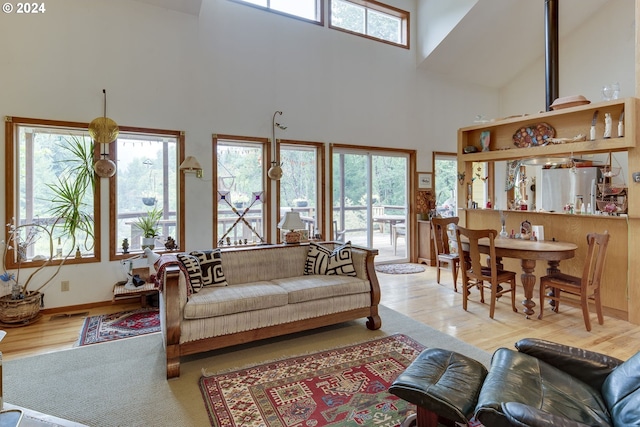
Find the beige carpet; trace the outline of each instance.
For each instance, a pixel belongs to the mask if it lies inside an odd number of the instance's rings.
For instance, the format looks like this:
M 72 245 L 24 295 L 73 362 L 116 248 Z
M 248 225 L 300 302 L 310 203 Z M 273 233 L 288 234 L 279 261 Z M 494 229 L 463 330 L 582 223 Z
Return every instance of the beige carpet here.
M 268 361 L 343 346 L 397 333 L 404 333 L 428 347 L 442 347 L 461 352 L 488 365 L 490 358 L 489 354 L 387 308 L 381 306 L 382 329 L 370 332 L 364 325 L 364 319 L 335 326 L 239 346 L 192 357 L 181 364 L 181 378 L 169 381 L 165 379 L 164 351 L 160 334 L 153 334 L 4 362 L 4 401 L 95 427 L 124 426 L 206 426 L 210 423 L 197 385 L 203 369 L 210 373 L 220 372 L 259 364 Z

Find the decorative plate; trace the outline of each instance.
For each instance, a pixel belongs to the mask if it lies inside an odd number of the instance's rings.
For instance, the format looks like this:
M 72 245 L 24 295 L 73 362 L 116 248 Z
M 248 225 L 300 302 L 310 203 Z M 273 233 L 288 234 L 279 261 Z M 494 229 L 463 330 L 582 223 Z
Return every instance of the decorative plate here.
M 555 129 L 546 123 L 540 123 L 532 126 L 519 128 L 513 136 L 513 143 L 519 148 L 542 146 L 546 145 L 550 142 L 549 139 L 555 136 Z

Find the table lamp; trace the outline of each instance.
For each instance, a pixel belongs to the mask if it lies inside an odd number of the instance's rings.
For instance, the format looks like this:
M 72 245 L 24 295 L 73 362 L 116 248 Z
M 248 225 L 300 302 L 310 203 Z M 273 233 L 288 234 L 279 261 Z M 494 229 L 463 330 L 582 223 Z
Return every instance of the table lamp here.
M 147 257 L 147 265 L 152 268 L 157 260 L 160 258 L 160 255 L 155 253 L 148 247 L 144 249 L 144 254 L 137 255 L 127 259 L 121 261 L 121 263 L 126 272 L 127 276 L 127 281 L 125 285 L 125 289 L 132 290 L 138 289 L 134 282 L 133 261 Z
M 289 244 L 300 243 L 301 233 L 295 230 L 300 230 L 306 228 L 300 217 L 300 214 L 297 212 L 290 211 L 285 213 L 285 215 L 278 225 L 278 228 L 282 230 L 290 230 L 284 234 L 285 243 Z

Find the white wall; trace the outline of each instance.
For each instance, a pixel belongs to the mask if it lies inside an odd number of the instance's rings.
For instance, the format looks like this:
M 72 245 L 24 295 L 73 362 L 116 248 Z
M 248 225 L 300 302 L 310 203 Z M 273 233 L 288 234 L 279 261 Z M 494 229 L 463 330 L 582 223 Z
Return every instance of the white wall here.
M 446 77 L 429 75 L 416 69 L 415 49 L 407 50 L 247 7 L 227 0 L 205 0 L 199 18 L 128 0 L 58 0 L 46 3 L 47 11 L 39 16 L 0 15 L 0 39 L 5 42 L 0 62 L 0 74 L 4 83 L 0 98 L 0 115 L 86 122 L 102 115 L 102 88 L 108 91 L 108 115 L 122 125 L 182 130 L 186 132 L 186 154 L 197 156 L 205 169 L 204 181 L 187 175 L 186 249 L 211 247 L 211 221 L 211 133 L 270 137 L 273 111 L 283 110 L 282 122 L 289 127 L 280 138 L 412 149 L 418 150 L 418 170 L 431 171 L 431 151 L 456 151 L 456 129 L 471 122 L 476 114 L 495 115 L 498 111 L 498 93 L 483 88 L 449 81 Z M 105 261 L 98 264 L 64 267 L 59 277 L 45 291 L 47 308 L 110 300 L 113 283 L 125 278 L 118 264 Z M 102 180 L 102 236 L 108 236 L 108 181 Z M 5 225 L 4 176 L 0 174 L 0 218 Z M 397 0 L 389 3 L 415 14 L 415 1 Z M 60 280 L 70 280 L 70 292 L 60 293 Z M 103 259 L 108 259 L 108 241 L 102 240 Z M 4 147 L 2 143 L 0 162 L 4 166 Z
M 635 2 L 628 0 L 611 0 L 577 30 L 561 40 L 559 44 L 559 96 L 583 95 L 594 103 L 602 100 L 601 89 L 603 85 L 619 82 L 621 87 L 620 97 L 635 96 Z M 545 74 L 544 47 L 541 45 L 541 56 L 514 80 L 501 89 L 500 110 L 504 116 L 527 113 L 535 113 L 545 110 Z M 562 16 L 559 16 L 559 25 L 562 26 Z
M 559 52 L 559 96 L 583 95 L 592 102 L 602 102 L 602 86 L 616 82 L 620 83 L 621 89 L 620 98 L 635 96 L 635 2 L 627 0 L 611 0 L 578 29 L 560 41 Z M 545 110 L 545 69 L 544 50 L 542 55 L 514 80 L 502 88 L 500 94 L 500 106 L 501 116 L 536 113 Z M 507 204 L 504 190 L 506 168 L 501 164 L 496 170 L 496 208 L 505 208 Z M 616 153 L 614 157 L 614 165 L 623 167 L 623 175 L 627 176 L 627 162 L 626 153 Z M 606 156 L 590 156 L 590 159 L 602 162 L 597 164 L 606 164 Z M 562 27 L 562 15 L 558 20 Z M 532 174 L 527 170 L 527 176 Z

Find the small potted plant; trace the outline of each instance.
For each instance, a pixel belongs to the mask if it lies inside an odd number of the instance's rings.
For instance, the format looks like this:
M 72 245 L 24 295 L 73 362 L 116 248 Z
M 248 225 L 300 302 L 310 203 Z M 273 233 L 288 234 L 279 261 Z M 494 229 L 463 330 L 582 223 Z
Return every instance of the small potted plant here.
M 147 215 L 139 217 L 133 225 L 142 231 L 142 241 L 141 245 L 142 249 L 149 248 L 154 250 L 155 244 L 155 239 L 158 235 L 159 222 L 162 217 L 162 211 L 156 208 L 155 208 L 147 212 Z

